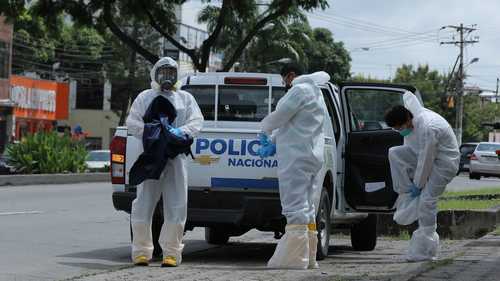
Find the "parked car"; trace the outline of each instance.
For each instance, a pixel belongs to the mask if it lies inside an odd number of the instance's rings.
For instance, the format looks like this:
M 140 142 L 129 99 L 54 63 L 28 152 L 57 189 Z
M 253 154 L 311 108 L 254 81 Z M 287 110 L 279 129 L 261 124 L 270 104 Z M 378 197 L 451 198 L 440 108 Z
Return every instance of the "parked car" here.
M 0 155 L 0 175 L 6 175 L 15 173 L 15 168 L 8 163 L 8 157 L 5 155 Z
M 470 158 L 472 154 L 476 148 L 478 144 L 479 143 L 463 143 L 460 147 L 460 151 L 461 155 L 459 167 L 459 173 L 465 171 L 469 171 L 470 162 Z
M 94 150 L 89 152 L 86 162 L 87 167 L 91 171 L 108 171 L 111 164 L 110 157 L 110 150 Z
M 500 143 L 481 142 L 479 144 L 470 158 L 470 168 L 469 175 L 470 179 L 475 179 L 479 180 L 483 176 L 489 177 L 490 176 L 500 177 L 500 160 L 497 154 L 497 150 L 500 150 Z

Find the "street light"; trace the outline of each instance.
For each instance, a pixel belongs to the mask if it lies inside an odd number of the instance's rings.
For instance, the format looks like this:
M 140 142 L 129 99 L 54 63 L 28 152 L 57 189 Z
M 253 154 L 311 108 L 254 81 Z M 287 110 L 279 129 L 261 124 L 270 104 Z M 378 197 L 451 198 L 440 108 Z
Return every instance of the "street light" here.
M 470 65 L 479 61 L 479 59 L 480 58 L 476 57 L 472 59 L 465 67 L 469 66 Z
M 60 64 L 62 63 L 58 62 L 55 62 L 52 66 L 52 79 L 57 80 L 56 77 L 56 71 L 60 68 Z

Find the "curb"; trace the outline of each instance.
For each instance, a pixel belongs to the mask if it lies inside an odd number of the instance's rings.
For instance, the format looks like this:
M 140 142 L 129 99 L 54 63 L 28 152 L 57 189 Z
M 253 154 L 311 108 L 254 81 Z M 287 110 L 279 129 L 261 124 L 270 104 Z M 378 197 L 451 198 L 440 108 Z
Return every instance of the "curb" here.
M 10 186 L 33 185 L 56 184 L 70 184 L 74 183 L 97 182 L 110 182 L 110 173 L 76 173 L 74 174 L 43 174 L 21 175 L 4 175 L 0 176 L 0 186 Z
M 447 210 L 439 211 L 437 218 L 438 219 L 437 224 L 438 226 L 437 231 L 440 236 L 444 238 L 457 239 L 476 239 L 495 229 L 496 225 L 500 223 L 500 205 L 486 210 Z M 418 225 L 416 222 L 407 226 L 401 226 L 394 222 L 392 214 L 378 214 L 377 233 L 380 235 L 388 235 L 397 236 L 401 234 L 401 232 L 406 231 L 411 234 L 415 229 L 416 231 Z
M 457 250 L 452 256 L 444 259 L 438 259 L 438 261 L 428 261 L 416 266 L 397 276 L 391 277 L 390 281 L 410 281 L 415 279 L 422 275 L 432 271 L 432 270 L 451 265 L 451 267 L 457 258 L 462 259 L 468 259 L 472 263 L 479 263 L 477 253 L 470 253 L 471 247 L 478 247 L 483 243 L 487 244 L 488 240 L 491 240 L 492 237 L 496 237 L 496 235 L 492 235 L 492 233 L 489 233 L 481 237 L 472 241 L 464 241 L 460 246 L 461 251 Z M 451 280 L 450 277 L 452 276 L 444 276 L 438 279 L 441 280 Z M 467 258 L 472 257 L 472 260 Z M 497 237 L 496 240 L 500 240 Z M 440 264 L 444 262 L 444 264 Z

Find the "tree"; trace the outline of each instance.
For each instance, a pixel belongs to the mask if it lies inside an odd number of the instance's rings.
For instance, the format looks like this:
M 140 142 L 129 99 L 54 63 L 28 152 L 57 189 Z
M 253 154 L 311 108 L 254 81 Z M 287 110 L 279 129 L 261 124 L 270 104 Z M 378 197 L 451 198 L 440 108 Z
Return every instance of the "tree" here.
M 62 16 L 57 17 L 57 29 L 49 29 L 43 18 L 35 15 L 32 8 L 22 11 L 19 17 L 13 19 L 15 31 L 15 35 L 13 41 L 13 73 L 22 73 L 28 71 L 37 72 L 42 78 L 53 79 L 57 72 L 62 72 L 69 77 L 76 79 L 85 77 L 94 76 L 101 73 L 103 62 L 107 60 L 111 51 L 105 49 L 105 43 L 103 37 L 93 29 L 84 27 L 80 28 L 73 26 L 65 21 Z
M 310 72 L 322 70 L 328 72 L 333 80 L 334 81 L 342 81 L 348 79 L 350 76 L 350 64 L 351 58 L 348 51 L 344 47 L 343 42 L 335 42 L 332 33 L 328 29 L 322 28 L 315 28 L 312 33 L 312 42 L 306 50 L 306 55 L 309 59 L 309 65 L 308 70 Z
M 274 20 L 264 27 L 250 42 L 238 61 L 238 69 L 250 72 L 277 72 L 280 66 L 277 62 L 281 59 L 288 58 L 300 63 L 306 72 L 323 70 L 329 73 L 334 81 L 343 80 L 350 76 L 350 55 L 341 42 L 334 42 L 332 34 L 329 30 L 321 28 L 311 29 L 306 17 L 302 12 L 297 10 L 287 19 L 282 18 Z M 251 20 L 254 16 L 243 19 L 236 19 L 221 31 L 221 40 L 216 45 L 216 50 L 225 54 L 223 58 L 224 65 L 230 58 L 227 54 L 232 54 L 234 49 L 238 48 L 238 39 L 245 28 L 251 25 L 244 22 L 246 20 Z M 208 25 L 210 31 L 215 26 L 217 19 L 217 10 L 208 6 L 199 15 L 199 21 Z
M 127 45 L 108 32 L 100 34 L 94 29 L 83 26 L 74 25 L 59 16 L 57 23 L 57 30 L 48 28 L 45 21 L 33 12 L 33 7 L 22 11 L 22 15 L 14 19 L 15 33 L 13 53 L 13 73 L 20 73 L 30 71 L 38 73 L 42 78 L 53 79 L 57 71 L 58 76 L 74 79 L 83 84 L 95 83 L 101 87 L 105 79 L 109 79 L 112 84 L 112 93 L 111 108 L 119 117 L 119 126 L 124 124 L 129 104 L 141 90 L 149 87 L 149 71 L 151 64 L 138 55 Z M 160 35 L 149 26 L 126 19 L 120 19 L 120 25 L 125 26 L 131 30 L 131 37 L 142 45 L 156 52 L 160 50 Z M 57 70 L 52 69 L 54 64 L 58 65 Z
M 222 30 L 232 17 L 248 18 L 250 12 L 259 6 L 257 0 L 223 0 L 218 11 L 218 20 L 210 35 L 205 39 L 200 47 L 189 48 L 174 37 L 176 26 L 175 7 L 185 2 L 187 0 L 165 0 L 161 1 L 151 0 L 134 1 L 130 0 L 39 0 L 32 4 L 35 11 L 46 18 L 48 26 L 52 28 L 57 28 L 57 16 L 63 13 L 71 15 L 77 24 L 94 27 L 102 31 L 107 28 L 120 40 L 152 64 L 158 60 L 156 53 L 141 44 L 130 35 L 130 29 L 119 24 L 118 19 L 133 19 L 140 23 L 147 24 L 153 28 L 181 51 L 187 54 L 192 60 L 194 67 L 200 71 L 205 71 L 209 61 L 209 56 L 217 41 Z M 294 12 L 299 9 L 310 11 L 317 8 L 325 9 L 328 5 L 328 0 L 273 0 L 267 6 L 255 19 L 250 27 L 240 37 L 238 46 L 230 56 L 223 68 L 225 70 L 229 69 L 238 59 L 248 44 L 259 31 L 269 23 L 276 19 L 289 17 Z M 0 13 L 4 13 L 9 17 L 17 17 L 31 1 L 27 0 L 10 0 L 0 5 Z M 202 1 L 208 4 L 216 1 L 210 0 Z

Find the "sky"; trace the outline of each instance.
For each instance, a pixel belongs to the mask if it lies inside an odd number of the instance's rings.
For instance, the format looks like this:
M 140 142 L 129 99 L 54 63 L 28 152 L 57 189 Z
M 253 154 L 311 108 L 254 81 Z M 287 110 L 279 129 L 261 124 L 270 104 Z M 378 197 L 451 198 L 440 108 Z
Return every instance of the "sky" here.
M 466 86 L 476 86 L 488 90 L 496 90 L 496 80 L 500 75 L 500 1 L 496 0 L 471 1 L 467 0 L 421 0 L 417 1 L 399 0 L 380 0 L 376 1 L 360 0 L 329 0 L 329 8 L 325 10 L 316 10 L 307 14 L 311 27 L 324 27 L 332 31 L 335 40 L 344 42 L 351 55 L 351 72 L 382 79 L 392 77 L 397 67 L 403 64 L 426 64 L 442 73 L 451 71 L 459 52 L 459 47 L 454 45 L 443 45 L 439 42 L 459 40 L 458 34 L 449 28 L 441 29 L 443 26 L 463 24 L 468 27 L 474 26 L 476 30 L 467 35 L 467 40 L 478 40 L 478 43 L 467 45 L 464 52 L 464 62 L 467 74 Z M 196 23 L 196 15 L 204 5 L 198 0 L 189 0 L 183 7 L 183 23 L 203 27 Z M 467 65 L 473 58 L 479 58 L 478 62 Z

